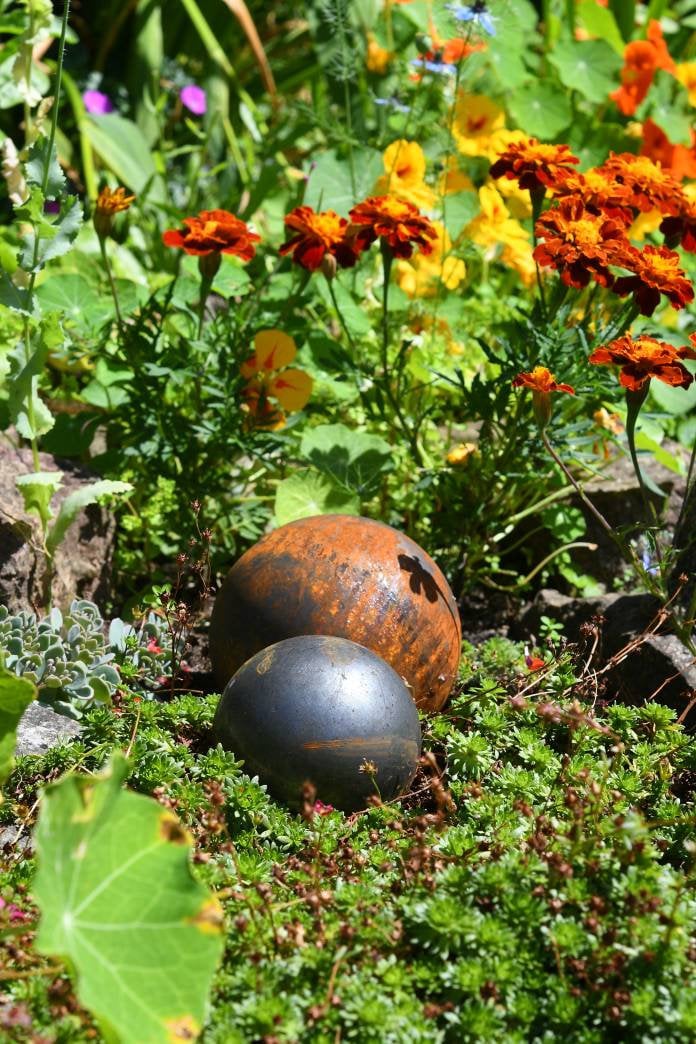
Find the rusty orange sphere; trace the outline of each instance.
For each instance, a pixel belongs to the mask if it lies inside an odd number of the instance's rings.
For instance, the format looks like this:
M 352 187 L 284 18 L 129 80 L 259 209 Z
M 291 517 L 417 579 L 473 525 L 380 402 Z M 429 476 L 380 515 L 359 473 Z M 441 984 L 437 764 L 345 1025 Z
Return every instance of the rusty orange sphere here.
M 222 688 L 245 661 L 265 647 L 291 637 L 311 634 L 344 637 L 377 653 L 404 678 L 418 706 L 430 712 L 441 708 L 455 681 L 461 651 L 461 628 L 456 601 L 442 572 L 422 548 L 394 528 L 367 518 L 349 515 L 321 515 L 295 521 L 270 532 L 240 558 L 228 574 L 216 598 L 210 629 L 210 655 L 218 682 Z

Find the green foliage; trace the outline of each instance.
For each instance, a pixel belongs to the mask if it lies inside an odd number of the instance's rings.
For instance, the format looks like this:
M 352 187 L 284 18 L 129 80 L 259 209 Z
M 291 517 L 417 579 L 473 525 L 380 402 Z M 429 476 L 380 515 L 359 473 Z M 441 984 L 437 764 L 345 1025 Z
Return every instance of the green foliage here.
M 0 803 L 2 799 L 1 789 L 13 769 L 17 727 L 25 710 L 36 697 L 36 689 L 30 680 L 18 677 L 4 666 L 3 658 L 0 656 Z
M 46 789 L 36 835 L 38 871 L 32 888 L 43 917 L 36 943 L 39 952 L 68 959 L 75 972 L 79 998 L 95 1013 L 107 1038 L 129 1044 L 157 1044 L 196 1037 L 204 1020 L 209 985 L 222 949 L 222 918 L 219 905 L 209 891 L 192 877 L 189 864 L 190 840 L 175 816 L 151 800 L 121 789 L 128 772 L 128 761 L 116 754 L 102 774 L 93 777 L 71 774 Z

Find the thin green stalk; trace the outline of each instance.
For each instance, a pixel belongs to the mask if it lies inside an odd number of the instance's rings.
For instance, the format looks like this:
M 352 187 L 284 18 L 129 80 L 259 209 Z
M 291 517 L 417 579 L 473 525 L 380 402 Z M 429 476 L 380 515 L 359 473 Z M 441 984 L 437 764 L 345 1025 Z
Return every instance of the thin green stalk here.
M 332 279 L 326 277 L 326 279 L 332 303 L 342 329 L 346 337 L 355 359 L 359 361 L 359 350 L 340 308 L 336 297 Z
M 626 395 L 627 412 L 626 421 L 626 434 L 630 455 L 638 482 L 645 511 L 646 522 L 657 524 L 658 520 L 654 506 L 649 498 L 643 475 L 638 460 L 635 442 L 635 428 L 641 407 L 647 396 L 651 380 L 647 380 L 641 388 L 634 391 L 627 388 Z M 652 540 L 658 566 L 662 564 L 662 557 L 657 539 Z
M 101 254 L 107 275 L 114 303 L 118 327 L 121 334 L 123 333 L 123 321 L 120 309 L 117 290 L 111 266 L 108 257 L 105 240 L 102 236 L 98 236 Z
M 397 397 L 392 390 L 388 356 L 389 340 L 389 314 L 388 307 L 390 276 L 393 257 L 390 247 L 382 241 L 381 248 L 383 263 L 382 337 L 381 348 L 381 358 L 384 377 L 384 386 L 387 397 L 399 422 L 402 431 L 408 441 L 417 464 L 422 466 L 422 452 L 418 442 L 416 432 L 412 430 L 403 414 Z

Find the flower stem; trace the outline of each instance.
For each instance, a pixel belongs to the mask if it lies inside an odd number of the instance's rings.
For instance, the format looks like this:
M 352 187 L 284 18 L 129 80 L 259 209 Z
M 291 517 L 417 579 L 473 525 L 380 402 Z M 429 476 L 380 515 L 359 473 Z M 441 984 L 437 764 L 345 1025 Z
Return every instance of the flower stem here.
M 106 248 L 105 237 L 98 236 L 101 253 L 108 279 L 114 303 L 119 333 L 123 334 L 123 321 L 120 309 L 117 290 Z
M 646 521 L 656 525 L 658 521 L 655 507 L 649 498 L 643 475 L 638 460 L 635 442 L 635 427 L 641 407 L 647 396 L 651 380 L 647 380 L 641 388 L 636 390 L 626 389 L 627 414 L 626 419 L 626 433 L 631 459 L 638 482 L 645 511 Z M 652 540 L 658 566 L 662 563 L 661 553 L 657 539 Z
M 420 467 L 422 463 L 422 453 L 417 438 L 417 434 L 409 425 L 401 409 L 398 398 L 394 393 L 391 384 L 391 377 L 388 357 L 389 339 L 389 320 L 388 303 L 390 276 L 393 257 L 390 247 L 385 242 L 381 240 L 381 248 L 383 264 L 382 334 L 381 353 L 381 359 L 384 376 L 384 386 L 387 397 L 399 422 L 402 431 L 408 441 L 415 460 Z

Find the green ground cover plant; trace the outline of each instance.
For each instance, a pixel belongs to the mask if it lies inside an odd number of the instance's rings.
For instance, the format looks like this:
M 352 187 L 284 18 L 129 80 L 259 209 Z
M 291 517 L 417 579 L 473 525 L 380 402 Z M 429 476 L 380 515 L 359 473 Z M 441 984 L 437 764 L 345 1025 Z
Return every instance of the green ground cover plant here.
M 424 756 L 409 794 L 346 818 L 307 787 L 300 816 L 278 805 L 232 754 L 210 744 L 218 695 L 188 682 L 187 639 L 228 566 L 270 528 L 320 513 L 364 514 L 407 532 L 439 562 L 463 606 L 531 596 L 543 584 L 579 595 L 611 588 L 655 595 L 663 624 L 693 657 L 696 586 L 683 564 L 693 552 L 696 334 L 693 281 L 696 246 L 696 9 L 692 0 L 448 3 L 432 0 L 313 0 L 306 4 L 189 0 L 51 4 L 48 0 L 0 0 L 0 430 L 31 461 L 15 483 L 33 530 L 0 503 L 1 524 L 30 545 L 39 563 L 30 606 L 0 610 L 0 1040 L 45 1042 L 468 1041 L 691 1041 L 696 1033 L 694 866 L 695 745 L 679 717 L 646 691 L 624 706 L 586 648 L 568 643 L 548 619 L 533 650 L 500 637 L 464 646 L 460 680 L 444 712 L 423 718 Z M 115 566 L 107 604 L 52 605 L 56 558 L 85 506 L 106 505 L 118 518 Z M 82 722 L 80 739 L 13 764 L 17 722 L 35 698 Z M 587 487 L 630 459 L 643 501 L 636 516 L 607 522 Z M 594 572 L 588 522 L 601 526 L 622 561 L 612 582 Z M 682 483 L 685 500 L 675 527 L 648 465 L 656 460 Z M 61 500 L 62 467 L 44 468 L 40 452 L 88 467 L 92 480 Z

